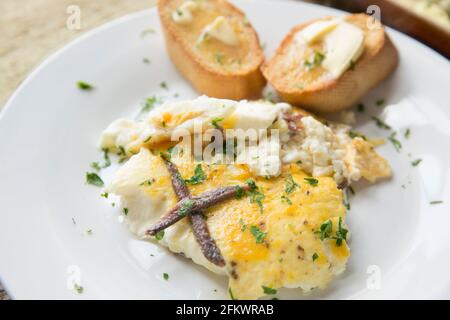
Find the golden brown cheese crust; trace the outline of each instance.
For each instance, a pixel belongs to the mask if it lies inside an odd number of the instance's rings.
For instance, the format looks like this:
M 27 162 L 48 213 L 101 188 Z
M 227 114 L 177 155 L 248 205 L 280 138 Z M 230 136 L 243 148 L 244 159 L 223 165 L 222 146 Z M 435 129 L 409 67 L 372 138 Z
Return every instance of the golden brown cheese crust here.
M 304 78 L 313 78 L 319 75 L 310 73 L 320 73 L 320 68 L 311 71 L 299 72 L 302 62 L 298 61 L 296 67 L 289 60 L 289 52 L 295 44 L 295 35 L 301 30 L 312 23 L 321 20 L 333 19 L 330 17 L 315 20 L 295 26 L 286 36 L 272 58 L 262 66 L 262 70 L 265 77 L 283 99 L 288 102 L 316 112 L 334 112 L 350 107 L 356 103 L 371 89 L 392 73 L 398 63 L 398 53 L 391 40 L 385 32 L 381 23 L 364 14 L 356 14 L 345 17 L 345 21 L 353 24 L 362 29 L 365 35 L 364 50 L 361 57 L 357 60 L 353 68 L 349 68 L 337 79 L 307 83 L 303 86 Z M 301 82 L 301 86 L 296 85 Z
M 263 286 L 275 289 L 283 287 L 299 287 L 307 291 L 313 288 L 323 288 L 339 273 L 343 271 L 350 252 L 345 240 L 339 247 L 333 239 L 320 240 L 316 232 L 324 222 L 330 219 L 333 224 L 332 235 L 336 233 L 339 218 L 345 219 L 345 210 L 342 191 L 338 189 L 333 179 L 327 177 L 317 178 L 318 182 L 317 186 L 312 186 L 304 180 L 307 176 L 296 164 L 285 165 L 280 176 L 272 179 L 254 178 L 246 165 L 201 165 L 208 179 L 199 184 L 188 186 L 193 196 L 220 186 L 243 184 L 249 179 L 255 179 L 256 184 L 264 195 L 262 213 L 257 203 L 251 203 L 249 196 L 231 200 L 208 209 L 205 213 L 211 235 L 215 240 L 226 262 L 226 272 L 229 277 L 229 285 L 234 297 L 240 299 L 254 299 L 264 295 Z M 156 181 L 150 185 L 142 185 L 138 187 L 152 198 L 162 198 L 169 202 L 169 207 L 173 206 L 177 201 L 164 165 L 159 157 L 151 156 L 152 175 Z M 182 221 L 170 228 L 180 228 L 175 231 L 176 237 L 165 235 L 169 248 L 177 252 L 183 252 L 201 265 L 203 259 L 196 259 L 186 247 L 187 239 L 192 242 L 192 234 Z M 194 175 L 195 164 L 178 162 L 177 165 L 184 179 Z M 255 227 L 266 234 L 260 244 L 251 230 Z M 290 175 L 297 185 L 291 192 L 286 193 L 286 185 Z M 132 220 L 134 212 L 130 211 L 127 218 Z
M 183 2 L 182 0 L 158 0 L 158 10 L 166 42 L 166 46 L 170 57 L 177 68 L 191 83 L 197 91 L 212 97 L 238 100 L 242 99 L 259 97 L 265 84 L 265 80 L 261 73 L 260 68 L 264 60 L 263 52 L 260 46 L 258 36 L 241 11 L 225 0 L 198 1 L 202 6 L 193 13 L 194 18 L 190 24 L 178 24 L 173 21 L 172 14 Z M 239 46 L 230 46 L 212 38 L 199 46 L 197 41 L 205 27 L 215 20 L 219 16 L 225 16 L 231 20 L 240 40 Z

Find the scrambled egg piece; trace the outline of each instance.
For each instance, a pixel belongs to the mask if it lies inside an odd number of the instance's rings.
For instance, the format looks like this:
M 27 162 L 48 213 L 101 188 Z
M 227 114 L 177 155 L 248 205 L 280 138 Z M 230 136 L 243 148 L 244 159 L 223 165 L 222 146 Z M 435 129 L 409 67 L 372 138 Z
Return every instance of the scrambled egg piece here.
M 187 219 L 182 220 L 165 230 L 164 236 L 159 242 L 175 253 L 182 253 L 189 258 L 213 272 L 228 276 L 230 292 L 236 299 L 255 299 L 270 293 L 270 289 L 277 289 L 282 287 L 299 288 L 306 292 L 314 288 L 324 288 L 333 278 L 344 270 L 350 253 L 345 239 L 340 243 L 334 238 L 337 234 L 340 220 L 345 229 L 345 209 L 342 191 L 337 188 L 336 183 L 331 177 L 320 177 L 315 181 L 309 182 L 304 178 L 309 178 L 297 164 L 284 164 L 280 175 L 269 179 L 253 176 L 247 165 L 210 165 L 203 163 L 202 168 L 207 177 L 202 183 L 188 187 L 194 196 L 206 191 L 222 186 L 243 184 L 249 179 L 254 179 L 260 191 L 264 196 L 259 203 L 251 200 L 250 196 L 229 200 L 215 206 L 205 211 L 210 232 L 226 262 L 226 266 L 222 268 L 211 263 L 205 259 L 193 235 Z M 160 157 L 143 148 L 138 154 L 133 156 L 117 173 L 107 191 L 120 196 L 123 206 L 128 208 L 126 219 L 130 230 L 138 236 L 145 238 L 145 231 L 152 225 L 177 202 L 168 171 Z M 195 163 L 181 162 L 175 158 L 171 160 L 177 165 L 183 178 L 187 179 L 194 174 Z M 321 241 L 320 229 L 324 223 L 332 227 Z

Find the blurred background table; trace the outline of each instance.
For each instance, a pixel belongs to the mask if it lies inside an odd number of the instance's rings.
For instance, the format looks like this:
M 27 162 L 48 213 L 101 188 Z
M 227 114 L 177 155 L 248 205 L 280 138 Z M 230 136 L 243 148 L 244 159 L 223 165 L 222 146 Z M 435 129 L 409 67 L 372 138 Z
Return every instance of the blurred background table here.
M 28 74 L 41 62 L 53 52 L 87 31 L 97 26 L 121 16 L 137 11 L 149 8 L 155 5 L 156 0 L 35 0 L 0 0 L 0 24 L 2 28 L 0 34 L 0 111 L 12 93 Z M 368 5 L 375 4 L 381 8 L 381 18 L 383 22 L 395 27 L 413 36 L 434 47 L 449 58 L 450 54 L 450 42 L 449 38 L 450 26 L 450 0 L 346 0 L 309 0 L 317 3 L 336 7 L 353 12 L 364 12 Z M 81 28 L 77 30 L 71 30 L 65 25 L 70 14 L 66 12 L 71 5 L 78 5 L 81 15 Z M 438 13 L 441 28 L 434 23 L 437 18 L 420 19 L 420 13 L 421 9 Z M 410 13 L 392 4 L 394 2 L 415 4 L 410 6 Z M 7 295 L 0 284 L 0 299 L 8 299 Z

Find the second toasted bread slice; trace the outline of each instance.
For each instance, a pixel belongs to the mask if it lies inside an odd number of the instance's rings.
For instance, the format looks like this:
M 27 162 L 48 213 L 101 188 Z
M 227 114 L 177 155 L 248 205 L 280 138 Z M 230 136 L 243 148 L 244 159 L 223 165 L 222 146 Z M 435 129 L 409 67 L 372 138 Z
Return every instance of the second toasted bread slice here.
M 225 0 L 191 1 L 187 0 L 158 0 L 158 9 L 169 55 L 176 67 L 193 86 L 198 91 L 211 97 L 231 99 L 235 100 L 258 97 L 265 84 L 265 80 L 260 70 L 264 57 L 257 34 L 241 11 Z
M 364 14 L 348 15 L 342 19 L 328 17 L 299 25 L 293 28 L 284 39 L 273 57 L 262 68 L 265 77 L 283 99 L 292 104 L 301 106 L 310 110 L 318 112 L 332 112 L 342 110 L 355 104 L 369 90 L 389 75 L 395 68 L 398 62 L 398 55 L 394 46 L 380 22 Z M 344 23 L 344 29 L 339 29 L 340 35 L 333 34 L 335 46 L 331 48 L 327 47 L 324 38 L 340 23 Z M 343 49 L 354 54 L 354 60 L 349 60 Z M 333 55 L 334 61 L 330 62 L 331 58 L 327 60 L 327 55 Z

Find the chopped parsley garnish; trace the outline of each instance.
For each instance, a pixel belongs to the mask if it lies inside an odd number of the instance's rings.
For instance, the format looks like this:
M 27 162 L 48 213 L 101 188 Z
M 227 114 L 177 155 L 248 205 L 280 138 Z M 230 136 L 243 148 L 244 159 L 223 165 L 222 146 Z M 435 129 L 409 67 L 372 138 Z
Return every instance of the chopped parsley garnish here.
M 163 279 L 167 281 L 168 281 L 169 277 L 169 274 L 167 273 L 163 273 Z
M 91 164 L 91 168 L 92 168 L 97 171 L 100 171 L 101 169 L 101 167 L 98 162 L 92 162 Z
M 360 103 L 359 105 L 358 103 L 357 110 L 357 111 L 361 113 L 365 111 L 365 108 L 364 104 Z
M 298 188 L 299 188 L 299 184 L 294 180 L 292 175 L 290 174 L 289 174 L 286 180 L 285 186 L 285 190 L 286 194 L 289 194 L 293 192 Z
M 320 256 L 316 253 L 315 252 L 312 256 L 312 261 L 314 261 L 318 259 L 319 257 Z
M 332 228 L 332 224 L 331 220 L 328 219 L 321 225 L 319 231 L 314 232 L 319 235 L 320 240 L 322 241 L 325 239 L 330 237 L 331 236 Z
M 379 106 L 381 106 L 385 104 L 385 99 L 380 99 L 376 101 L 376 105 Z
M 272 91 L 268 91 L 264 96 L 263 99 L 269 102 L 274 103 L 275 101 L 273 97 L 274 93 Z
M 126 152 L 123 146 L 119 146 L 117 147 L 118 149 L 117 155 L 120 156 L 125 156 L 126 154 Z
M 409 139 L 411 132 L 410 128 L 407 128 L 404 134 L 404 137 L 407 139 Z
M 163 239 L 165 233 L 164 230 L 162 230 L 158 232 L 155 234 L 155 237 L 158 241 Z
M 74 283 L 74 287 L 73 287 L 76 293 L 78 294 L 82 294 L 84 292 L 84 288 L 80 285 L 76 283 Z
M 282 202 L 288 203 L 286 204 L 291 205 L 292 205 L 292 201 L 285 195 L 283 195 L 281 196 Z
M 402 146 L 399 140 L 397 139 L 396 138 L 396 132 L 393 132 L 388 138 L 388 140 L 392 143 L 398 153 L 401 150 Z
M 129 209 L 125 207 L 123 209 L 123 213 L 126 217 L 128 215 Z
M 88 235 L 92 235 L 93 231 L 92 229 L 88 229 L 87 231 L 86 229 L 86 234 Z
M 441 204 L 444 202 L 442 201 L 431 201 L 430 204 L 433 205 L 437 204 Z
M 164 81 L 160 83 L 160 87 L 166 90 L 169 90 L 167 83 Z
M 211 123 L 214 128 L 219 129 L 221 128 L 219 124 L 217 124 L 225 119 L 222 118 L 214 118 Z
M 352 195 L 355 195 L 355 192 L 352 186 L 349 186 L 348 189 Z
M 229 291 L 229 293 L 231 300 L 237 300 L 234 296 L 232 291 L 230 287 L 228 291 Z
M 346 235 L 347 237 L 348 230 L 342 227 L 342 218 L 340 217 L 339 216 L 338 229 L 336 232 L 336 236 L 333 238 L 336 240 L 336 244 L 337 246 L 341 246 L 343 241 L 346 240 Z
M 235 194 L 236 199 L 240 199 L 245 195 L 245 191 L 242 187 L 238 185 L 237 187 L 236 185 L 236 196 Z
M 247 227 L 247 226 L 242 218 L 239 220 L 239 224 L 241 225 L 241 231 L 245 231 Z
M 391 130 L 391 127 L 384 122 L 380 119 L 374 116 L 372 116 L 372 120 L 374 120 L 376 125 L 380 128 L 382 129 Z
M 202 183 L 207 177 L 202 168 L 201 164 L 197 164 L 194 170 L 194 174 L 191 178 L 187 179 L 185 179 L 185 183 L 192 185 L 196 185 Z
M 157 103 L 160 102 L 155 96 L 153 96 L 148 98 L 144 101 L 143 106 L 141 110 L 142 112 L 146 112 L 149 111 L 154 108 Z
M 142 61 L 144 62 L 142 63 L 149 64 L 150 64 L 151 60 L 150 62 L 150 59 L 144 57 Z
M 90 84 L 86 82 L 82 81 L 78 81 L 77 84 L 78 88 L 82 90 L 88 91 L 93 89 L 93 86 Z
M 305 181 L 309 184 L 314 187 L 317 186 L 319 181 L 317 179 L 313 178 L 304 178 Z
M 215 53 L 214 58 L 215 56 L 215 60 L 218 64 L 222 65 L 224 61 L 225 56 L 223 55 L 225 54 L 219 53 Z
M 156 180 L 153 178 L 149 179 L 148 179 L 140 183 L 140 186 L 146 185 L 147 186 L 151 186 Z
M 324 54 L 317 51 L 315 51 L 314 54 L 313 59 L 309 61 L 308 60 L 304 62 L 304 66 L 308 68 L 313 68 L 321 65 L 324 59 L 325 59 L 325 55 Z
M 334 237 L 331 235 L 332 231 L 332 224 L 331 220 L 327 220 L 320 226 L 320 230 L 314 233 L 319 234 L 319 237 L 321 241 L 328 238 L 336 240 L 336 246 L 341 246 L 343 241 L 346 240 L 347 234 L 348 234 L 348 230 L 342 227 L 342 219 L 343 218 L 339 217 L 338 228 Z
M 418 166 L 422 161 L 422 159 L 417 159 L 411 162 L 412 167 L 413 166 Z
M 151 28 L 150 28 L 143 30 L 141 33 L 141 37 L 144 37 L 149 34 L 155 34 L 156 30 L 155 32 L 155 29 Z
M 350 63 L 349 68 L 350 70 L 354 70 L 355 69 L 355 65 L 356 65 L 355 61 L 351 60 Z
M 351 209 L 351 206 L 349 202 L 345 202 L 344 205 L 348 211 Z
M 171 158 L 171 154 L 168 152 L 161 151 L 160 154 L 161 157 L 166 160 L 170 160 Z
M 263 213 L 263 205 L 262 201 L 265 197 L 265 195 L 259 191 L 259 189 L 256 184 L 254 180 L 250 179 L 246 181 L 247 184 L 250 188 L 249 192 L 250 198 L 250 203 L 255 203 L 259 206 L 260 212 L 261 213 Z
M 92 172 L 87 172 L 86 175 L 86 183 L 96 186 L 100 187 L 104 186 L 104 182 L 103 181 L 96 173 Z
M 178 214 L 179 216 L 183 216 L 183 217 L 187 215 L 190 211 L 194 205 L 194 201 L 188 199 L 184 201 L 181 204 Z
M 367 137 L 362 134 L 358 132 L 353 131 L 349 131 L 348 134 L 352 139 L 357 138 L 357 137 L 361 138 L 366 141 L 367 141 Z
M 103 194 L 102 192 L 101 197 L 108 198 L 109 194 L 106 192 L 104 193 Z
M 267 234 L 259 229 L 258 227 L 254 226 L 250 226 L 250 231 L 255 238 L 257 244 L 259 244 L 263 243 L 265 238 Z
M 262 287 L 264 293 L 269 295 L 273 295 L 277 293 L 277 290 L 269 287 L 263 286 Z

